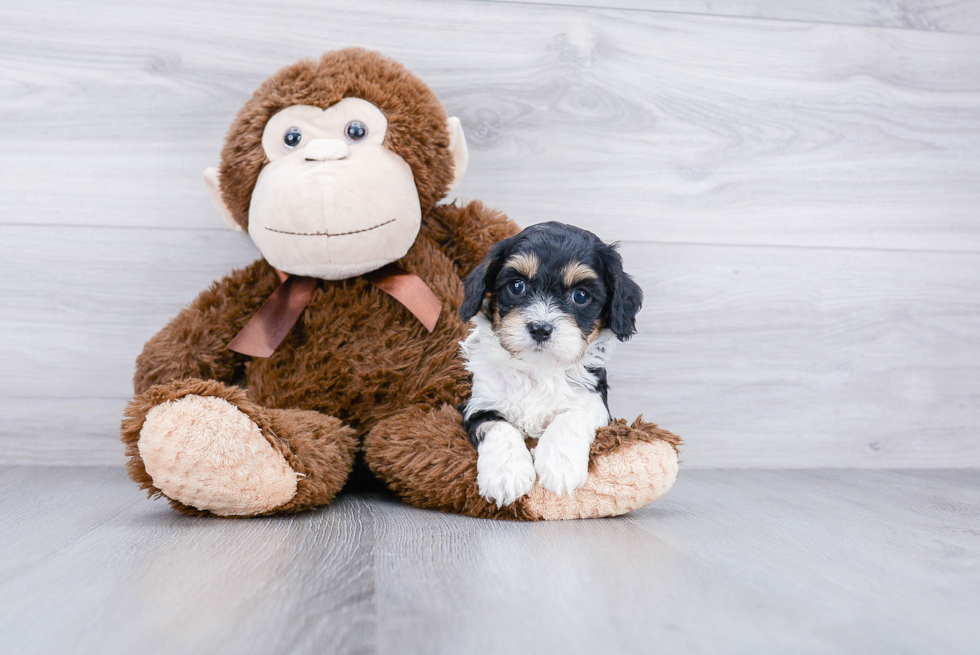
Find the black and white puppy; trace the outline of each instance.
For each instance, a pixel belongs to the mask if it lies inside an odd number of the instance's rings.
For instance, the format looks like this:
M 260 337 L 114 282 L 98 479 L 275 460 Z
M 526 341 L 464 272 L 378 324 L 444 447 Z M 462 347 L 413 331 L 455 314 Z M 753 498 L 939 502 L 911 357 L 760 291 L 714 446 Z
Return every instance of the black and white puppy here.
M 459 311 L 464 321 L 471 321 L 474 328 L 460 347 L 473 378 L 472 395 L 463 408 L 464 426 L 478 452 L 478 484 L 481 496 L 501 507 L 530 492 L 537 476 L 542 486 L 558 494 L 571 493 L 586 482 L 591 445 L 597 429 L 610 423 L 605 364 L 616 340 L 624 341 L 635 333 L 635 317 L 642 304 L 642 290 L 624 271 L 620 254 L 589 231 L 552 221 L 527 228 L 519 234 L 495 244 L 486 259 L 465 279 L 465 299 Z M 529 452 L 524 436 L 537 440 L 536 447 Z

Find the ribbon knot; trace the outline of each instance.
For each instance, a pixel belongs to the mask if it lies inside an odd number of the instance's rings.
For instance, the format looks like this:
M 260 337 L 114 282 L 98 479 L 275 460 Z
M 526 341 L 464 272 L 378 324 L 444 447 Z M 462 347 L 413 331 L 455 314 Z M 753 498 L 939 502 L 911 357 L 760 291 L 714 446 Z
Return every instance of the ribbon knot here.
M 282 283 L 227 346 L 231 350 L 248 356 L 264 358 L 271 356 L 289 333 L 309 303 L 319 282 L 317 278 L 289 275 L 277 270 Z M 363 276 L 372 284 L 391 296 L 407 308 L 426 328 L 430 333 L 434 330 L 441 312 L 441 302 L 426 283 L 416 275 L 406 271 L 396 264 L 390 264 Z

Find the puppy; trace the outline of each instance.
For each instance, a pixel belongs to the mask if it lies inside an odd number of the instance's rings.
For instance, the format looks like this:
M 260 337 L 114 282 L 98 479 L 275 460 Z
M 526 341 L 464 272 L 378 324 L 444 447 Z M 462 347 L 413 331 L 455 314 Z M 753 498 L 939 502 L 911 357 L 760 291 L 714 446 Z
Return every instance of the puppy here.
M 558 494 L 570 494 L 586 482 L 591 446 L 598 428 L 609 424 L 605 363 L 617 339 L 623 342 L 635 333 L 635 317 L 642 304 L 642 291 L 624 270 L 617 250 L 586 230 L 551 221 L 530 227 L 517 235 L 495 244 L 485 260 L 466 278 L 460 315 L 475 326 L 460 347 L 473 378 L 472 395 L 463 407 L 464 426 L 478 452 L 478 486 L 482 496 L 502 508 L 530 491 L 537 476 L 542 486 Z M 525 436 L 538 441 L 530 452 L 525 444 Z

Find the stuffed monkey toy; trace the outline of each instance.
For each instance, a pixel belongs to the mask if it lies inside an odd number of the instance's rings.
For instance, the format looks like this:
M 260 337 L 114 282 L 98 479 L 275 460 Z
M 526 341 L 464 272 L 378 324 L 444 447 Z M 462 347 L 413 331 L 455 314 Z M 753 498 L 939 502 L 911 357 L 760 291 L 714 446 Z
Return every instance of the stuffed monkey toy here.
M 494 243 L 520 231 L 507 217 L 478 203 L 439 204 L 464 173 L 469 155 L 458 118 L 449 118 L 430 89 L 396 61 L 362 49 L 344 49 L 286 67 L 262 84 L 239 112 L 227 135 L 219 167 L 204 174 L 219 212 L 234 229 L 247 231 L 264 258 L 215 282 L 147 343 L 136 364 L 134 397 L 121 424 L 130 477 L 153 496 L 165 496 L 179 512 L 196 515 L 253 516 L 295 512 L 328 505 L 346 483 L 359 452 L 374 475 L 403 500 L 417 506 L 472 516 L 529 520 L 595 517 L 622 514 L 654 501 L 670 488 L 677 476 L 677 437 L 647 422 L 617 420 L 599 430 L 591 452 L 588 482 L 573 494 L 559 496 L 539 485 L 515 502 L 500 508 L 480 496 L 476 478 L 477 452 L 466 435 L 457 406 L 468 397 L 470 380 L 457 351 L 468 330 L 458 313 L 463 298 L 462 279 L 479 264 Z

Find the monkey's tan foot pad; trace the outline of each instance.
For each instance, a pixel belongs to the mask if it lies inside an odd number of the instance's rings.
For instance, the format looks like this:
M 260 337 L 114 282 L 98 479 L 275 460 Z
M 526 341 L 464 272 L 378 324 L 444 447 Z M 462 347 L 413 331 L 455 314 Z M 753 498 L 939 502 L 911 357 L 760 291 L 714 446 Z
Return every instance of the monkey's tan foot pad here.
M 622 515 L 650 504 L 665 494 L 675 482 L 678 471 L 678 458 L 676 449 L 664 440 L 643 441 L 638 440 L 601 454 L 593 454 L 587 482 L 572 494 L 559 496 L 536 483 L 523 501 L 525 510 L 537 518 L 552 520 L 605 517 Z
M 234 405 L 219 397 L 189 395 L 163 403 L 150 410 L 143 425 L 137 445 L 146 470 L 156 487 L 168 497 L 188 506 L 223 516 L 247 516 L 263 513 L 289 502 L 297 492 L 297 476 L 280 453 L 268 441 L 254 422 Z

